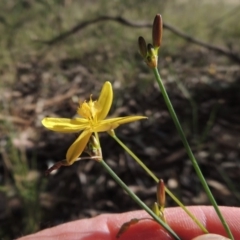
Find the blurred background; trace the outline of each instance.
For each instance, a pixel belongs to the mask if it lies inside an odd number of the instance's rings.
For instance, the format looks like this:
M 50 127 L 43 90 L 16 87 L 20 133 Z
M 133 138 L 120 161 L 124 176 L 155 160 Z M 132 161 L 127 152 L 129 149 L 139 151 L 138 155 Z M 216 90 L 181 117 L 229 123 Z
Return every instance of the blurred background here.
M 149 116 L 147 120 L 119 127 L 116 132 L 119 138 L 142 159 L 145 164 L 187 205 L 210 205 L 208 200 L 186 154 L 151 72 L 143 61 L 138 51 L 137 38 L 143 35 L 147 42 L 151 42 L 151 25 L 156 13 L 162 14 L 165 25 L 159 59 L 159 67 L 161 75 L 194 153 L 210 187 L 219 205 L 240 206 L 240 187 L 239 183 L 240 169 L 240 65 L 240 48 L 239 44 L 240 32 L 240 3 L 236 0 L 213 0 L 209 1 L 187 0 L 110 1 L 102 0 L 79 1 L 75 0 L 0 0 L 0 178 L 0 239 L 11 239 L 66 222 L 78 219 L 92 217 L 102 213 L 114 213 L 140 209 L 96 162 L 88 160 L 78 162 L 70 167 L 63 167 L 56 173 L 46 177 L 43 172 L 52 164 L 65 158 L 66 151 L 77 135 L 52 132 L 43 128 L 41 121 L 45 116 L 70 118 L 75 116 L 79 100 L 89 99 L 90 93 L 96 99 L 104 81 L 111 81 L 114 88 L 114 101 L 110 116 L 142 115 Z M 150 207 L 156 200 L 156 184 L 107 134 L 100 134 L 104 159 L 122 179 Z M 167 199 L 167 206 L 176 206 L 172 199 Z M 198 41 L 207 43 L 201 47 Z

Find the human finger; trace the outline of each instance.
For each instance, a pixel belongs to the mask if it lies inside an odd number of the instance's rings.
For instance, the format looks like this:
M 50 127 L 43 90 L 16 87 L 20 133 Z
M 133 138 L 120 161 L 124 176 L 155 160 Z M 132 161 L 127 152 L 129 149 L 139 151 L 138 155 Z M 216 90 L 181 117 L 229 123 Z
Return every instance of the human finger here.
M 140 219 L 143 218 L 149 218 L 149 215 L 143 211 L 135 211 L 119 214 L 104 214 L 94 218 L 75 221 L 67 223 L 41 231 L 38 233 L 24 237 L 18 240 L 24 240 L 35 239 L 39 240 L 43 239 L 47 240 L 60 239 L 96 240 L 94 239 L 103 240 L 111 240 L 115 239 L 118 232 L 123 223 L 127 222 L 134 218 Z M 203 234 L 201 230 L 185 212 L 181 208 L 175 207 L 177 208 L 167 208 L 165 211 L 166 221 L 181 239 L 189 240 L 197 236 Z M 144 220 L 129 227 L 126 232 L 121 235 L 119 239 L 122 240 L 138 239 L 165 240 L 169 240 L 173 239 L 166 231 L 161 228 L 158 224 L 151 220 Z M 227 236 L 223 227 L 212 206 L 194 206 L 188 208 L 210 232 Z M 229 226 L 235 238 L 236 239 L 240 239 L 240 208 L 221 207 L 221 211 Z

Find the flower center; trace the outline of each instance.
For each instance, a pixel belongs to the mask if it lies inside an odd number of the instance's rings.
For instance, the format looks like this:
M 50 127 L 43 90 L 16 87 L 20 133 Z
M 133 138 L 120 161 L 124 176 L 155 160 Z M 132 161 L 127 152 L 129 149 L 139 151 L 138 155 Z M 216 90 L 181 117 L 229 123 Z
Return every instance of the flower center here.
M 84 118 L 89 120 L 92 123 L 97 123 L 97 114 L 100 110 L 99 106 L 97 102 L 98 101 L 92 101 L 92 96 L 90 96 L 90 98 L 89 102 L 84 101 L 80 106 L 78 109 L 77 113 Z

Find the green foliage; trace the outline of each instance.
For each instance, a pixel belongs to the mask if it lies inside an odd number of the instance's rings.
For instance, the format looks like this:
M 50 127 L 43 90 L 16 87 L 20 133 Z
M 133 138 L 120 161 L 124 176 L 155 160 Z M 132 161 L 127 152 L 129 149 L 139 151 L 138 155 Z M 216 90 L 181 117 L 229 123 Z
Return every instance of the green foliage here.
M 26 153 L 24 149 L 16 149 L 12 142 L 14 129 L 9 124 L 3 122 L 1 126 L 5 126 L 5 129 L 8 134 L 6 141 L 2 141 L 0 151 L 5 168 L 5 172 L 4 185 L 0 186 L 0 191 L 8 203 L 8 208 L 3 212 L 6 214 L 5 221 L 1 226 L 0 235 L 1 239 L 11 239 L 16 237 L 20 232 L 23 234 L 29 234 L 38 230 L 41 217 L 40 204 L 40 193 L 43 191 L 45 184 L 40 178 L 40 173 L 36 170 L 34 170 L 35 160 L 33 159 L 27 159 Z M 19 219 L 15 217 L 19 215 Z

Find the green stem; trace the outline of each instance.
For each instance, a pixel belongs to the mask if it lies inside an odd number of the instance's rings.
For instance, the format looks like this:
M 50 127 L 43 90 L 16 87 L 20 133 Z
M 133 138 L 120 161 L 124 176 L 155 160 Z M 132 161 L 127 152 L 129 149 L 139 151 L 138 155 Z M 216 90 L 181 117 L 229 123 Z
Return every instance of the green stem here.
M 172 118 L 179 134 L 186 150 L 189 157 L 197 174 L 202 185 L 209 199 L 215 210 L 225 229 L 228 235 L 231 239 L 234 239 L 228 225 L 222 215 L 214 198 L 206 182 L 202 173 L 194 156 L 186 138 L 183 130 L 178 119 L 164 86 L 157 68 L 154 68 L 153 71 L 164 99 L 169 111 Z
M 142 208 L 158 223 L 163 227 L 176 239 L 180 240 L 180 239 L 173 230 L 156 215 L 152 210 L 135 195 L 128 187 L 115 173 L 107 164 L 103 159 L 98 162 L 105 168 L 105 169 L 113 178 L 128 194 L 138 205 Z
M 110 131 L 112 132 L 109 132 L 109 135 L 113 137 L 113 138 L 136 162 L 152 177 L 157 184 L 159 182 L 159 180 L 156 176 L 141 160 L 125 145 L 116 135 L 114 131 Z M 204 233 L 208 233 L 208 231 L 196 217 L 187 209 L 169 189 L 165 186 L 165 190 L 168 195 L 186 212 L 189 216 L 199 227 Z

